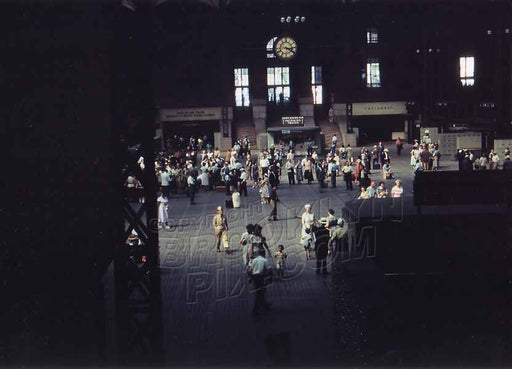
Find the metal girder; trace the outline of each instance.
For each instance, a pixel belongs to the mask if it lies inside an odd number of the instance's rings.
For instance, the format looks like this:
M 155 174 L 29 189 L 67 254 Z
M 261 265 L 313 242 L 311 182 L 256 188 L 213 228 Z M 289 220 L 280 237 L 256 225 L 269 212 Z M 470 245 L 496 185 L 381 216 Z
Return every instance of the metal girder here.
M 117 148 L 116 167 L 118 175 L 117 183 L 119 191 L 122 195 L 117 198 L 121 216 L 119 220 L 119 236 L 113 268 L 115 291 L 115 342 L 112 348 L 117 353 L 110 355 L 116 360 L 115 364 L 157 365 L 163 363 L 162 311 L 157 218 L 157 198 L 158 184 L 155 172 L 153 140 L 155 133 L 154 101 L 151 81 L 152 25 L 150 7 L 141 7 L 129 15 L 120 10 L 118 16 L 116 33 L 112 50 L 113 70 L 113 106 L 114 116 L 113 143 Z M 128 174 L 135 176 L 142 186 L 138 194 L 143 201 L 136 203 L 124 185 Z M 122 142 L 127 136 L 131 141 L 135 137 L 138 141 L 134 149 L 128 149 L 128 142 Z M 138 160 L 142 156 L 144 160 L 144 169 L 139 165 Z

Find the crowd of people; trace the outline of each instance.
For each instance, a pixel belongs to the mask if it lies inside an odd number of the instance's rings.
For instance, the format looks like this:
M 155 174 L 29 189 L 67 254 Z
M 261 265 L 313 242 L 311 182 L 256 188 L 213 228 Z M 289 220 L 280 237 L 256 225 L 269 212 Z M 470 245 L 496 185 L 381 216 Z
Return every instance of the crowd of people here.
M 404 190 L 401 180 L 395 179 L 391 163 L 390 150 L 381 142 L 369 148 L 364 147 L 357 149 L 341 144 L 338 149 L 338 139 L 334 134 L 328 154 L 324 158 L 320 157 L 312 144 L 306 144 L 307 152 L 304 157 L 296 157 L 293 142 L 286 146 L 282 144 L 277 148 L 273 145 L 255 153 L 251 152 L 251 143 L 247 137 L 237 140 L 231 149 L 224 153 L 212 146 L 207 137 L 184 139 L 178 135 L 166 141 L 165 147 L 156 155 L 155 168 L 161 190 L 158 199 L 158 228 L 168 228 L 169 198 L 173 195 L 186 194 L 191 204 L 195 204 L 196 194 L 200 191 L 216 190 L 234 197 L 230 204 L 226 201 L 225 207 L 235 206 L 234 194 L 248 196 L 248 186 L 259 192 L 261 204 L 271 204 L 268 220 L 277 220 L 278 191 L 281 175 L 288 180 L 288 186 L 318 183 L 320 190 L 327 187 L 337 188 L 337 177 L 342 177 L 347 191 L 352 191 L 354 185 L 359 186 L 359 199 L 386 198 L 398 198 L 403 196 Z M 269 309 L 265 296 L 265 287 L 276 273 L 279 281 L 285 279 L 287 254 L 284 245 L 269 245 L 262 233 L 262 226 L 258 224 L 248 224 L 239 241 L 242 252 L 242 261 L 256 292 L 254 313 L 260 313 Z M 336 243 L 346 235 L 347 225 L 343 219 L 335 216 L 335 211 L 331 208 L 325 216 L 317 221 L 311 205 L 307 204 L 300 218 L 301 228 L 299 243 L 303 247 L 306 260 L 316 259 L 316 274 L 327 274 L 327 259 L 334 256 Z M 458 150 L 459 170 L 512 169 L 508 148 L 503 154 L 505 159 L 502 163 L 494 149 L 477 157 L 468 150 Z M 427 132 L 420 142 L 415 140 L 411 153 L 411 165 L 415 171 L 438 171 L 441 154 L 437 143 L 431 141 Z M 227 234 L 229 228 L 223 207 L 219 206 L 213 220 L 213 227 L 216 240 L 215 245 L 217 252 L 231 252 Z M 136 190 L 140 188 L 140 182 L 133 173 L 128 173 L 126 184 L 129 195 L 137 198 Z M 396 155 L 401 155 L 403 143 L 399 137 L 396 141 Z M 132 231 L 130 245 L 140 242 Z M 145 169 L 144 158 L 140 157 L 138 163 L 141 169 Z M 386 180 L 394 180 L 394 186 L 388 189 Z M 377 176 L 378 180 L 372 180 L 371 176 Z

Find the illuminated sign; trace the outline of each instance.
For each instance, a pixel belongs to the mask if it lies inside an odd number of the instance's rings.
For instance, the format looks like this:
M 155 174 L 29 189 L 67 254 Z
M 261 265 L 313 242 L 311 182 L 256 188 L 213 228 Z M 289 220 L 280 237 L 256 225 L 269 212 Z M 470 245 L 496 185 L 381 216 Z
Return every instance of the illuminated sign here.
M 289 117 L 282 117 L 282 125 L 285 126 L 304 126 L 304 116 L 293 116 Z

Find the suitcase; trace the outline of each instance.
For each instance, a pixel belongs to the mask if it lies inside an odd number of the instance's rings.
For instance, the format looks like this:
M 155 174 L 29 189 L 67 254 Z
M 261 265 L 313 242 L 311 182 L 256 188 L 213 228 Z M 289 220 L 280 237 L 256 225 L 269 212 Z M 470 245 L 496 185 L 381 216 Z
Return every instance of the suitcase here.
M 229 243 L 227 233 L 228 232 L 224 232 L 222 238 L 223 247 L 226 249 L 229 249 Z

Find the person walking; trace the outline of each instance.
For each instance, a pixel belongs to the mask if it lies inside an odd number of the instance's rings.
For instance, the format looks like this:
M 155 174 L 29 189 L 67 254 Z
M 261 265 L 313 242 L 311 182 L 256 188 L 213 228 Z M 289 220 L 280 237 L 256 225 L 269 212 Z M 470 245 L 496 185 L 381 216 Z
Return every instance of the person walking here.
M 249 196 L 247 194 L 247 178 L 248 178 L 246 170 L 243 168 L 240 169 L 239 184 L 239 191 L 241 195 L 242 193 L 245 197 Z
M 323 163 L 318 163 L 315 165 L 316 169 L 316 174 L 319 185 L 320 190 L 322 190 L 325 186 L 325 182 L 324 184 L 325 178 L 325 170 L 323 165 L 321 164 Z
M 295 180 L 294 165 L 293 160 L 294 159 L 290 158 L 286 161 L 285 168 L 287 172 L 288 177 L 289 185 L 295 184 Z
M 223 214 L 223 209 L 220 205 L 216 210 L 216 214 L 213 218 L 213 223 L 214 231 L 216 238 L 216 246 L 217 252 L 221 253 L 220 247 L 221 241 L 227 243 L 227 236 L 228 226 L 226 217 Z
M 267 304 L 265 295 L 266 289 L 266 282 L 272 275 L 272 267 L 269 261 L 265 256 L 266 254 L 264 249 L 259 249 L 258 255 L 253 259 L 250 260 L 249 265 L 249 274 L 254 282 L 255 286 L 256 296 L 253 311 L 254 314 L 259 314 L 266 311 L 270 310 L 270 304 Z
M 304 169 L 304 176 L 305 178 L 308 182 L 308 184 L 311 184 L 313 178 L 312 173 L 312 164 L 309 156 L 305 158 L 304 158 L 302 162 L 302 166 Z
M 301 243 L 305 250 L 307 261 L 310 257 L 310 248 L 313 234 L 312 229 L 315 220 L 311 205 L 306 203 L 305 208 L 305 212 L 302 214 L 301 219 L 302 230 L 301 231 Z
M 342 169 L 343 174 L 345 183 L 346 183 L 346 189 L 348 190 L 352 190 L 353 188 L 352 180 L 353 172 L 352 168 L 348 161 L 347 161 L 343 168 Z
M 278 245 L 278 250 L 275 255 L 274 259 L 276 266 L 277 274 L 280 279 L 284 279 L 285 262 L 286 264 L 287 255 L 284 251 L 284 246 L 282 245 Z
M 189 196 L 190 202 L 191 205 L 195 205 L 196 184 L 196 180 L 192 174 L 193 173 L 190 173 L 187 179 L 187 183 Z
M 169 229 L 168 222 L 168 198 L 163 194 L 157 199 L 158 205 L 158 228 L 161 229 L 164 225 L 166 229 Z
M 401 154 L 401 152 L 403 148 L 403 143 L 400 137 L 398 137 L 396 141 L 397 155 L 398 156 L 402 155 Z
M 329 164 L 328 169 L 330 174 L 331 182 L 331 186 L 332 188 L 336 188 L 336 177 L 338 169 L 338 165 L 336 163 L 334 159 L 333 158 Z
M 316 258 L 316 275 L 322 274 L 324 275 L 328 274 L 327 267 L 328 244 L 330 237 L 330 233 L 328 228 L 322 227 L 313 227 L 312 231 L 313 230 L 315 238 L 315 247 L 314 247 Z
M 162 169 L 160 176 L 161 180 L 161 192 L 167 199 L 169 196 L 170 177 L 169 174 L 166 168 Z
M 277 201 L 278 203 L 277 189 L 279 182 L 277 175 L 275 171 L 276 170 L 271 170 L 269 176 L 269 197 L 272 203 L 273 207 L 268 219 L 274 221 L 278 220 L 277 215 Z
M 342 251 L 343 246 L 342 242 L 344 238 L 347 234 L 348 226 L 344 219 L 341 217 L 337 219 L 337 225 L 331 228 L 330 237 L 328 243 L 328 249 L 331 255 L 331 262 L 335 259 L 337 255 L 337 251 Z M 342 265 L 340 262 L 340 269 Z
M 301 161 L 299 160 L 296 165 L 295 167 L 296 179 L 298 184 L 301 184 L 303 180 L 303 173 Z
M 259 184 L 260 189 L 259 190 L 261 200 L 261 204 L 267 204 L 270 196 L 270 193 L 268 179 L 268 174 L 264 174 L 262 179 Z
M 383 158 L 384 146 L 381 141 L 380 143 L 379 141 L 377 148 L 377 154 L 378 156 L 379 164 L 383 165 Z

